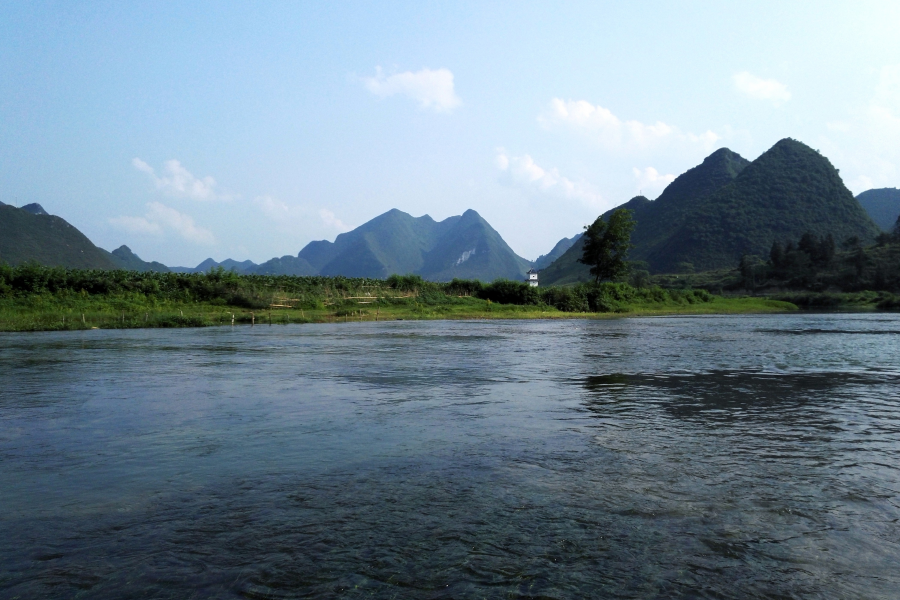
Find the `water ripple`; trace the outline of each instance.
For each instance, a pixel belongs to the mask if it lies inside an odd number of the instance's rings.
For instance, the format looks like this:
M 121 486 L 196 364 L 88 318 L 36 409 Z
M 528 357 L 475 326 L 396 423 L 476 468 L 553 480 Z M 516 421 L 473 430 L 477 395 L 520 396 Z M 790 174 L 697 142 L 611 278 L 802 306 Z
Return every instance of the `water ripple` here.
M 900 586 L 900 355 L 893 346 L 900 315 L 782 315 L 635 319 L 605 321 L 401 322 L 166 331 L 103 331 L 1 336 L 0 358 L 0 597 L 111 598 L 808 598 L 894 598 Z

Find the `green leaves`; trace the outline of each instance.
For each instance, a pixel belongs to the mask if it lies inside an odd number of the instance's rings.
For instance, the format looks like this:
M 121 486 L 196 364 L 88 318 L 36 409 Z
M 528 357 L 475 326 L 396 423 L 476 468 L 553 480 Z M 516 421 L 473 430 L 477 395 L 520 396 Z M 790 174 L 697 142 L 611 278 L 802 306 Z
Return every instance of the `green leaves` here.
M 585 227 L 583 256 L 578 261 L 590 266 L 590 272 L 595 278 L 598 283 L 605 279 L 615 280 L 628 275 L 629 265 L 627 261 L 627 254 L 632 245 L 630 241 L 631 234 L 636 224 L 629 209 L 619 209 L 610 214 L 608 222 L 599 217 L 589 226 Z

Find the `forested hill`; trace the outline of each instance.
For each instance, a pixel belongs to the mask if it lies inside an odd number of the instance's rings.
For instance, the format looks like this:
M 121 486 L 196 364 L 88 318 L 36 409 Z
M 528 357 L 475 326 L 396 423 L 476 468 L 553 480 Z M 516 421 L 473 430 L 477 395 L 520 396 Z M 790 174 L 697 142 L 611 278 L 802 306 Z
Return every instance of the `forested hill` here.
M 831 235 L 839 242 L 855 236 L 866 241 L 873 241 L 880 231 L 843 183 L 837 171 L 823 155 L 796 140 L 783 139 L 745 168 L 732 182 L 694 203 L 678 229 L 666 242 L 655 247 L 640 258 L 647 261 L 655 270 L 673 272 L 680 264 L 689 263 L 697 270 L 735 266 L 743 254 L 765 256 L 774 242 L 800 238 L 806 231 L 821 236 Z
M 900 189 L 892 188 L 882 188 L 880 189 L 873 189 L 863 192 L 856 197 L 861 205 L 880 228 L 887 232 L 892 230 L 900 216 Z
M 633 199 L 625 208 L 633 208 L 637 224 L 632 239 L 635 245 L 630 258 L 647 262 L 652 272 L 676 272 L 682 270 L 704 270 L 735 266 L 743 254 L 766 256 L 773 242 L 798 238 L 808 231 L 823 236 L 830 234 L 839 242 L 855 235 L 865 241 L 873 240 L 880 230 L 844 185 L 837 171 L 824 156 L 796 140 L 783 139 L 751 163 L 725 148 L 717 151 L 701 164 L 674 180 L 656 201 Z M 576 262 L 582 249 L 577 244 L 541 274 L 542 283 L 561 283 L 588 279 L 587 268 Z
M 631 239 L 635 246 L 630 257 L 642 260 L 657 247 L 665 243 L 675 234 L 690 212 L 690 207 L 732 181 L 750 162 L 727 148 L 722 148 L 711 154 L 700 164 L 676 178 L 654 202 L 642 196 L 638 196 L 617 207 L 631 210 L 637 223 Z M 541 283 L 568 283 L 587 280 L 590 276 L 588 267 L 577 262 L 583 251 L 583 241 L 579 240 L 558 260 L 541 272 Z M 612 210 L 602 216 L 607 219 Z
M 114 269 L 118 267 L 105 251 L 97 247 L 77 229 L 60 217 L 47 214 L 40 206 L 36 204 L 21 208 L 3 204 L 0 208 L 0 262 L 17 265 L 31 260 L 47 266 L 61 266 L 86 269 Z
M 722 148 L 710 155 L 699 165 L 689 170 L 674 180 L 654 202 L 649 202 L 633 215 L 642 225 L 635 231 L 632 239 L 636 249 L 634 257 L 639 260 L 646 260 L 650 262 L 660 247 L 666 245 L 690 217 L 691 210 L 711 195 L 733 181 L 751 163 L 742 157 L 726 148 Z

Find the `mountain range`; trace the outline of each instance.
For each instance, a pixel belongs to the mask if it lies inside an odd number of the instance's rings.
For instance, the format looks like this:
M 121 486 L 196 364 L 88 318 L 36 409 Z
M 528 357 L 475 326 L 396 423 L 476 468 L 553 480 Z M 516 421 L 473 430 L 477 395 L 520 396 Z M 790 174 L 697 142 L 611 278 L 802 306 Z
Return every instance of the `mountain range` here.
M 774 241 L 796 241 L 807 231 L 823 236 L 830 233 L 839 242 L 855 235 L 865 241 L 873 241 L 880 229 L 843 183 L 836 169 L 818 152 L 793 139 L 783 139 L 752 162 L 725 148 L 717 150 L 700 164 L 675 179 L 654 202 L 639 196 L 618 207 L 631 209 L 636 222 L 630 259 L 645 262 L 651 272 L 699 271 L 736 266 L 744 254 L 766 257 Z M 540 274 L 542 284 L 562 284 L 589 279 L 588 267 L 577 261 L 584 249 L 580 240 Z
M 676 178 L 655 201 L 639 195 L 618 207 L 632 209 L 636 222 L 630 259 L 644 262 L 650 271 L 659 273 L 734 267 L 744 253 L 765 257 L 774 241 L 795 241 L 807 230 L 820 236 L 831 234 L 839 242 L 854 235 L 867 242 L 894 225 L 900 210 L 900 189 L 868 190 L 854 199 L 827 158 L 796 140 L 783 139 L 752 162 L 726 148 L 716 150 L 700 164 Z M 203 272 L 219 267 L 245 274 L 314 275 L 384 278 L 392 274 L 417 274 L 429 280 L 522 278 L 529 268 L 540 269 L 541 284 L 565 284 L 589 279 L 588 267 L 577 261 L 584 249 L 580 233 L 559 241 L 548 253 L 531 262 L 515 254 L 502 238 L 474 209 L 438 222 L 427 215 L 416 218 L 395 208 L 330 241 L 311 241 L 296 255 L 287 255 L 264 262 L 207 259 L 195 267 L 168 267 L 160 263 L 144 261 L 124 245 L 109 253 L 95 245 L 73 226 L 34 203 L 18 208 L 0 203 L 0 261 L 15 265 L 32 259 L 42 264 L 77 268 L 124 269 L 143 271 Z
M 474 209 L 438 222 L 427 215 L 417 218 L 393 208 L 352 231 L 338 235 L 334 242 L 312 241 L 294 257 L 286 256 L 266 262 L 255 269 L 256 273 L 365 277 L 384 278 L 392 274 L 416 274 L 430 280 L 445 281 L 457 278 L 492 280 L 498 278 L 521 279 L 533 263 L 514 253 L 498 233 Z
M 341 275 L 351 277 L 385 278 L 392 274 L 416 274 L 430 280 L 443 281 L 455 278 L 490 280 L 501 278 L 522 279 L 532 263 L 516 254 L 493 228 L 474 209 L 438 222 L 427 215 L 417 218 L 394 208 L 352 231 L 338 235 L 334 242 L 322 240 L 310 242 L 297 255 L 274 258 L 260 265 L 247 261 L 206 259 L 195 267 L 168 267 L 160 263 L 144 261 L 124 245 L 111 252 L 98 248 L 84 235 L 60 217 L 50 215 L 39 205 L 33 204 L 20 208 L 0 204 L 0 261 L 15 265 L 32 260 L 44 265 L 78 268 L 194 273 L 220 267 L 245 274 L 310 275 Z M 547 257 L 558 255 L 572 243 L 563 239 Z
M 385 278 L 393 274 L 416 274 L 433 281 L 448 281 L 454 278 L 490 280 L 499 278 L 522 279 L 533 263 L 515 254 L 498 233 L 474 209 L 438 222 L 429 216 L 415 217 L 394 208 L 349 232 L 338 235 L 334 242 L 323 240 L 310 242 L 295 256 L 287 255 L 256 265 L 248 260 L 242 263 L 230 260 L 217 263 L 209 258 L 194 269 L 172 268 L 177 271 L 197 272 L 220 266 L 239 273 L 308 276 L 312 275 Z M 565 239 L 556 246 L 564 245 Z

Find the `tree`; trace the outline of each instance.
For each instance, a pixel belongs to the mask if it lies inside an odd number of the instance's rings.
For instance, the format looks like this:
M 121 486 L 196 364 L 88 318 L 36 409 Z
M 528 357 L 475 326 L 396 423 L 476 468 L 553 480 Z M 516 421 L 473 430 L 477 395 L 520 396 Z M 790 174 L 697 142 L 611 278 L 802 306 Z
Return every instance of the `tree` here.
M 783 245 L 780 242 L 774 241 L 769 254 L 771 264 L 776 268 L 781 267 L 784 261 L 785 255 L 785 250 Z
M 756 289 L 756 272 L 757 262 L 754 257 L 743 253 L 740 260 L 739 267 L 743 286 L 748 291 L 752 291 Z
M 610 215 L 608 222 L 599 217 L 589 226 L 585 226 L 584 242 L 584 250 L 579 262 L 590 266 L 590 272 L 596 279 L 598 283 L 604 279 L 618 279 L 628 274 L 627 252 L 632 246 L 630 238 L 635 225 L 631 211 L 626 209 L 617 209 Z
M 834 258 L 836 251 L 836 244 L 833 235 L 830 233 L 820 240 L 818 252 L 818 258 L 819 262 L 825 265 L 830 265 Z

